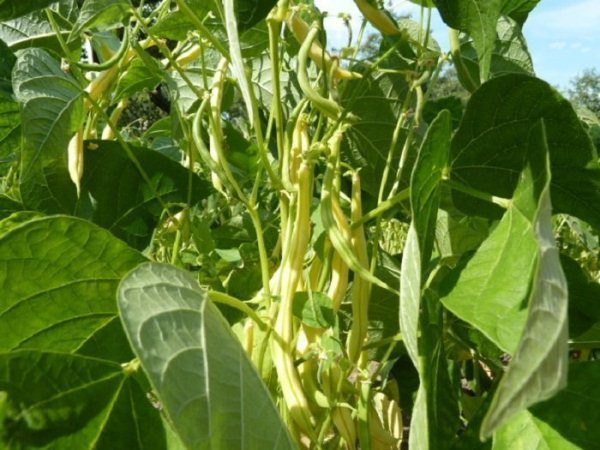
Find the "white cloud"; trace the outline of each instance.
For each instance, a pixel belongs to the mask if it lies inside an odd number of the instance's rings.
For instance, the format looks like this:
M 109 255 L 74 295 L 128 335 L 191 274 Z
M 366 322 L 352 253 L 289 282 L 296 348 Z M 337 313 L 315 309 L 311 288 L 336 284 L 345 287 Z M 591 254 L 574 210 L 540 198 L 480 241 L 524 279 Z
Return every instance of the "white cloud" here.
M 559 42 L 554 42 L 550 43 L 548 47 L 551 49 L 556 50 L 562 50 L 567 47 L 567 43 L 563 41 L 557 41 Z
M 575 33 L 598 37 L 600 26 L 600 1 L 596 0 L 576 0 L 574 1 L 561 1 L 558 7 L 550 7 L 550 1 L 548 4 L 548 9 L 542 10 L 534 10 L 529 19 L 526 23 L 525 27 L 536 33 L 545 34 L 559 33 L 570 34 Z

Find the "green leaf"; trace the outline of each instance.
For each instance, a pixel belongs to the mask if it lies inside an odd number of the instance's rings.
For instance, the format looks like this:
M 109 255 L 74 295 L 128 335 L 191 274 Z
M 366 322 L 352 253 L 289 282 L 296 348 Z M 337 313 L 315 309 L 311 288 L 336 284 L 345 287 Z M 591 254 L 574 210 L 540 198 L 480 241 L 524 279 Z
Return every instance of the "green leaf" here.
M 342 104 L 347 110 L 362 119 L 348 130 L 342 149 L 344 157 L 355 167 L 362 167 L 363 189 L 377 198 L 383 172 L 386 166 L 389 152 L 394 151 L 396 156 L 392 162 L 391 167 L 397 167 L 400 152 L 397 144 L 392 151 L 391 146 L 397 119 L 401 108 L 402 100 L 407 93 L 408 86 L 403 76 L 381 73 L 374 76 L 369 75 L 360 80 L 353 80 L 348 82 L 347 93 L 344 98 L 354 98 L 353 102 L 346 101 Z M 402 142 L 404 138 L 401 134 L 397 142 Z M 393 171 L 388 184 L 393 183 Z
M 497 26 L 497 36 L 491 58 L 490 71 L 490 77 L 496 77 L 508 73 L 525 73 L 530 75 L 534 75 L 533 61 L 529 52 L 525 38 L 520 27 L 517 22 L 510 18 L 502 16 L 499 20 Z M 471 39 L 461 42 L 461 53 L 464 63 L 470 71 L 473 79 L 477 78 L 479 71 L 479 63 L 477 57 L 477 53 L 473 45 L 473 43 Z
M 411 205 L 412 217 L 402 261 L 400 307 L 400 327 L 405 348 L 419 372 L 420 384 L 412 414 L 409 447 L 416 449 L 440 449 L 455 433 L 458 422 L 458 407 L 456 401 L 452 402 L 452 388 L 448 376 L 445 353 L 442 338 L 443 321 L 442 311 L 438 299 L 431 295 L 425 295 L 426 304 L 421 306 L 423 281 L 431 255 L 440 197 L 440 186 L 448 161 L 451 131 L 451 114 L 444 109 L 431 124 L 423 141 L 411 178 Z M 445 397 L 439 396 L 439 392 L 446 392 Z
M 160 83 L 161 79 L 158 66 L 155 63 L 151 69 L 146 63 L 140 59 L 134 59 L 122 76 L 119 78 L 114 96 L 115 102 L 123 98 L 127 98 L 138 92 L 146 90 L 152 90 Z
M 587 275 L 577 261 L 565 255 L 560 255 L 561 265 L 566 276 L 569 294 L 569 330 L 570 338 L 575 342 L 598 342 L 600 348 L 600 283 L 589 280 Z
M 558 251 L 555 244 L 552 224 L 549 185 L 550 180 L 549 161 L 543 120 L 531 130 L 529 141 L 528 164 L 522 176 L 513 201 L 515 208 L 528 209 L 537 203 L 534 218 L 529 232 L 534 234 L 539 247 L 534 275 L 532 279 L 527 320 L 516 351 L 494 394 L 494 398 L 483 422 L 480 433 L 482 437 L 488 437 L 500 426 L 508 421 L 513 415 L 538 402 L 548 399 L 566 386 L 568 358 L 568 322 L 567 318 L 568 298 L 566 280 L 560 264 Z
M 294 297 L 293 306 L 293 314 L 297 317 L 307 326 L 318 329 L 332 327 L 335 325 L 335 313 L 332 307 L 332 301 L 327 295 L 320 292 L 315 292 L 311 293 L 305 292 L 297 292 Z
M 44 8 L 57 1 L 57 0 L 0 0 L 0 22 L 7 21 Z
M 15 200 L 5 195 L 0 194 L 0 220 L 2 220 L 14 213 L 22 210 L 23 206 Z
M 518 22 L 522 26 L 526 19 L 529 13 L 536 7 L 540 0 L 503 0 L 502 13 L 509 16 Z
M 71 32 L 69 39 L 70 42 L 79 37 L 81 32 L 92 28 L 102 31 L 119 27 L 131 12 L 131 6 L 128 0 L 85 0 L 81 8 L 80 12 Z
M 83 122 L 83 102 L 82 91 L 79 85 L 72 77 L 61 70 L 60 63 L 42 49 L 28 49 L 20 52 L 13 72 L 13 86 L 17 99 L 24 104 L 22 114 L 23 143 L 20 184 L 22 200 L 26 207 L 50 213 L 62 212 L 73 213 L 76 199 L 76 192 L 67 170 L 67 147 L 70 139 Z
M 489 76 L 492 55 L 496 39 L 496 27 L 501 11 L 503 0 L 434 0 L 442 18 L 449 27 L 468 33 L 473 40 L 473 44 L 477 52 L 480 63 L 480 79 L 483 81 L 487 80 Z
M 45 11 L 37 11 L 9 21 L 0 22 L 0 39 L 4 41 L 12 51 L 33 47 L 45 48 L 56 52 L 60 54 L 62 51 L 59 41 L 48 20 Z M 61 35 L 65 40 L 69 35 L 71 26 L 69 22 L 63 18 L 60 14 L 55 14 L 54 16 L 61 31 Z M 69 44 L 69 49 L 73 51 L 73 57 L 76 59 L 81 50 L 80 46 L 81 42 L 77 40 Z M 55 11 L 60 10 L 63 2 L 56 8 L 51 8 Z
M 440 199 L 439 187 L 448 158 L 449 150 L 449 139 L 451 134 L 450 113 L 444 109 L 431 124 L 423 141 L 411 178 L 411 209 L 413 217 L 409 230 L 406 245 L 403 253 L 400 286 L 400 326 L 405 346 L 415 366 L 419 367 L 418 359 L 417 332 L 419 317 L 419 307 L 423 282 L 422 277 L 431 255 L 438 208 Z
M 295 448 L 262 381 L 224 319 L 191 274 L 171 266 L 147 263 L 137 268 L 124 279 L 120 287 L 118 296 L 121 315 L 128 337 L 162 404 L 165 412 L 182 440 L 188 447 L 198 449 L 220 448 L 287 449 Z
M 533 448 L 553 450 L 574 450 L 595 448 L 600 440 L 600 429 L 597 425 L 600 421 L 600 361 L 592 361 L 588 362 L 569 364 L 568 387 L 553 398 L 518 414 L 506 424 L 498 429 L 494 435 L 494 443 L 493 450 L 511 450 L 517 448 L 528 449 Z
M 158 201 L 157 193 L 165 203 L 187 203 L 189 174 L 188 170 L 178 163 L 155 151 L 141 147 L 130 146 L 135 157 L 151 181 L 151 187 L 146 183 L 135 164 L 127 155 L 119 143 L 110 141 L 88 141 L 85 153 L 86 166 L 82 180 L 82 193 L 88 193 L 93 199 L 92 221 L 109 230 L 116 236 L 124 240 L 135 248 L 142 249 L 146 247 L 163 211 L 163 205 Z M 209 184 L 196 175 L 192 176 L 191 198 L 192 204 L 199 202 L 211 192 Z M 90 145 L 96 149 L 90 150 Z
M 60 450 L 65 449 L 166 449 L 165 433 L 158 411 L 152 407 L 143 388 L 118 363 L 69 354 L 32 351 L 20 351 L 7 354 L 0 354 L 0 390 L 7 393 L 5 418 L 0 427 L 1 439 L 8 448 L 30 449 L 39 448 Z
M 94 334 L 117 315 L 115 298 L 117 284 L 125 273 L 144 260 L 143 256 L 112 236 L 106 231 L 88 222 L 71 217 L 54 216 L 35 219 L 19 225 L 0 236 L 0 302 L 0 352 L 10 351 L 21 348 L 62 351 L 74 351 L 88 340 L 95 339 Z M 111 340 L 99 344 L 110 346 Z
M 546 126 L 552 172 L 551 193 L 554 213 L 562 212 L 579 217 L 595 227 L 600 229 L 600 167 L 597 161 L 598 157 L 589 136 L 583 128 L 570 103 L 544 81 L 523 74 L 511 74 L 492 79 L 473 94 L 468 104 L 462 123 L 452 140 L 451 155 L 452 164 L 451 177 L 462 184 L 499 197 L 511 198 L 524 163 L 527 150 L 527 136 L 532 126 L 543 118 Z M 467 214 L 498 218 L 503 211 L 496 206 L 455 191 L 453 197 L 455 205 Z
M 21 122 L 20 109 L 18 103 L 11 98 L 7 94 L 0 92 L 0 167 L 6 163 L 10 163 L 16 160 L 20 144 L 21 132 Z M 0 170 L 1 174 L 5 170 Z

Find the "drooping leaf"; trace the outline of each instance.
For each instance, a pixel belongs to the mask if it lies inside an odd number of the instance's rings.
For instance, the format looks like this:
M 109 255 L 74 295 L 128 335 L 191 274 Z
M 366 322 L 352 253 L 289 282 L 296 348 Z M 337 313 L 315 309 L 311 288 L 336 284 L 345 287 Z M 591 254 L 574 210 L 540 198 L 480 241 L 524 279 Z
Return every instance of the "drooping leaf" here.
M 434 0 L 442 18 L 449 27 L 468 33 L 473 40 L 473 44 L 478 54 L 480 65 L 480 79 L 483 81 L 487 80 L 489 76 L 491 60 L 496 38 L 496 27 L 501 11 L 503 0 Z
M 548 399 L 566 386 L 567 380 L 568 350 L 568 322 L 567 318 L 568 302 L 567 283 L 560 264 L 559 256 L 554 239 L 551 212 L 549 159 L 543 120 L 532 129 L 529 140 L 528 163 L 514 197 L 515 207 L 528 209 L 532 203 L 537 205 L 530 231 L 534 234 L 539 247 L 534 275 L 531 281 L 531 291 L 528 301 L 528 316 L 520 341 L 511 361 L 494 394 L 492 403 L 481 426 L 481 437 L 488 437 L 499 427 L 517 413 L 538 402 Z
M 117 315 L 115 295 L 118 282 L 125 273 L 144 260 L 143 256 L 112 236 L 106 231 L 88 222 L 73 217 L 55 216 L 34 219 L 16 226 L 0 236 L 0 336 L 0 353 L 21 348 L 60 351 L 74 351 L 88 340 L 94 339 L 94 334 Z M 111 339 L 97 344 L 110 347 Z
M 207 448 L 290 449 L 294 446 L 263 383 L 224 319 L 191 274 L 172 266 L 148 263 L 138 267 L 123 280 L 118 295 L 122 320 L 131 343 L 166 413 L 183 442 L 190 448 Z
M 595 447 L 600 440 L 600 429 L 597 425 L 600 420 L 600 362 L 596 361 L 569 364 L 568 387 L 548 401 L 543 402 L 517 414 L 494 434 L 494 441 L 493 450 L 511 450 L 515 448 L 545 448 L 551 450 L 568 450 L 591 449 Z
M 5 417 L 0 426 L 0 440 L 7 448 L 32 449 L 36 448 L 53 449 L 82 449 L 89 448 L 110 450 L 118 448 L 135 450 L 166 449 L 165 431 L 158 411 L 152 406 L 144 390 L 132 375 L 118 363 L 73 354 L 33 351 L 20 351 L 0 355 L 0 391 L 7 392 Z
M 70 140 L 83 121 L 83 102 L 82 91 L 79 85 L 72 77 L 61 70 L 60 63 L 43 50 L 34 48 L 20 51 L 13 73 L 13 86 L 17 99 L 24 104 L 22 114 L 23 145 L 21 161 L 21 174 L 20 185 L 23 202 L 26 207 L 50 213 L 73 213 L 77 193 L 67 171 L 67 147 Z
M 85 0 L 81 8 L 80 12 L 71 32 L 69 39 L 71 41 L 77 38 L 83 30 L 96 29 L 101 31 L 115 28 L 121 25 L 123 20 L 130 14 L 131 8 L 131 4 L 126 0 Z
M 7 21 L 44 8 L 57 1 L 58 0 L 21 0 L 17 1 L 13 0 L 0 0 L 0 22 Z
M 600 171 L 597 154 L 588 135 L 582 126 L 570 103 L 544 81 L 522 74 L 510 74 L 490 80 L 472 95 L 460 127 L 453 138 L 451 150 L 452 178 L 475 189 L 505 198 L 511 197 L 524 164 L 529 130 L 538 120 L 545 119 L 552 172 L 551 194 L 554 214 L 562 212 L 579 217 L 595 227 L 600 229 Z M 496 206 L 455 191 L 452 198 L 457 207 L 468 214 L 490 217 L 499 217 L 502 211 Z
M 119 143 L 110 141 L 89 141 L 85 155 L 86 164 L 82 184 L 82 193 L 88 193 L 93 199 L 93 207 L 92 220 L 136 248 L 143 249 L 148 243 L 163 211 L 163 204 L 187 202 L 189 174 L 186 168 L 158 152 L 141 147 L 130 146 L 134 156 L 139 164 L 151 181 L 150 187 L 135 164 L 127 155 Z M 195 174 L 191 179 L 191 201 L 196 204 L 210 193 L 209 185 Z M 163 203 L 159 201 L 158 194 Z
M 123 75 L 119 77 L 114 97 L 115 102 L 124 98 L 129 98 L 134 94 L 146 90 L 152 90 L 160 83 L 161 79 L 158 66 L 155 64 L 149 67 L 146 62 L 139 59 L 134 59 Z

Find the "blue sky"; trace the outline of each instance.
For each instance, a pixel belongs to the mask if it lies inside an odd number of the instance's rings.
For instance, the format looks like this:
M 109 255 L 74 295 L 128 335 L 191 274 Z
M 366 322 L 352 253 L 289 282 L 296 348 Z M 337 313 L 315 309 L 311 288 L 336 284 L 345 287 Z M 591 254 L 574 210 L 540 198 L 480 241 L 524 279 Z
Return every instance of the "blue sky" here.
M 534 61 L 534 65 L 537 75 L 554 85 L 564 88 L 568 86 L 570 80 L 587 68 L 600 69 L 600 0 L 541 0 L 530 16 L 524 27 L 524 32 Z M 326 20 L 330 45 L 340 47 L 347 39 L 347 31 L 339 18 L 336 17 L 338 13 L 344 11 L 351 14 L 353 27 L 357 31 L 360 25 L 360 15 L 352 0 L 316 0 L 315 3 L 324 11 L 328 11 L 331 17 Z M 410 14 L 418 20 L 421 8 L 405 0 L 387 0 L 385 4 L 391 4 L 391 8 L 402 14 Z M 433 34 L 444 50 L 448 50 L 448 42 L 446 28 L 436 12 L 432 22 Z

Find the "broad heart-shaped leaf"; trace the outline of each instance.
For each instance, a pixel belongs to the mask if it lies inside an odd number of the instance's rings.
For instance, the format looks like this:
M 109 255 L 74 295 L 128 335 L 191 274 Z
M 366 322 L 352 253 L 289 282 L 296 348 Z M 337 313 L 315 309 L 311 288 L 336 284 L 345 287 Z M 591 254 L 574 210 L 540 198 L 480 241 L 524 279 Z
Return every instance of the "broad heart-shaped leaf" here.
M 127 370 L 117 363 L 73 354 L 35 351 L 19 351 L 0 355 L 0 390 L 7 393 L 5 418 L 0 425 L 0 447 L 10 449 L 96 449 L 161 450 L 166 449 L 166 431 L 159 413 L 152 405 L 147 397 L 145 390 Z
M 434 234 L 440 200 L 440 183 L 448 163 L 451 131 L 451 114 L 444 109 L 430 125 L 423 142 L 413 170 L 411 181 L 411 205 L 412 217 L 402 261 L 400 300 L 400 328 L 406 349 L 419 373 L 420 383 L 412 416 L 409 447 L 417 449 L 436 449 L 454 435 L 458 419 L 458 408 L 456 402 L 448 401 L 451 396 L 452 388 L 448 379 L 446 361 L 442 339 L 442 312 L 437 297 L 426 297 L 427 301 L 425 305 L 421 306 L 423 277 L 432 252 Z M 444 398 L 437 394 L 441 392 L 447 393 Z
M 67 146 L 75 131 L 81 126 L 83 119 L 83 104 L 82 91 L 79 85 L 72 77 L 61 70 L 60 63 L 43 50 L 34 48 L 20 51 L 13 73 L 13 86 L 17 99 L 24 104 L 22 113 L 23 147 L 22 151 L 20 188 L 24 205 L 29 208 L 51 213 L 73 213 L 76 199 L 75 187 L 69 176 L 67 168 Z
M 496 390 L 490 407 L 484 419 L 480 432 L 482 437 L 488 437 L 515 414 L 536 403 L 550 398 L 566 385 L 568 360 L 568 297 L 566 280 L 562 270 L 553 234 L 549 185 L 550 179 L 549 162 L 543 120 L 532 129 L 529 141 L 528 163 L 518 187 L 513 201 L 516 208 L 530 209 L 535 204 L 535 215 L 529 231 L 534 233 L 539 247 L 534 275 L 531 284 L 527 321 L 516 351 Z
M 118 314 L 115 298 L 118 281 L 130 270 L 144 260 L 142 255 L 97 226 L 77 218 L 62 216 L 54 216 L 35 219 L 17 226 L 0 236 L 0 329 L 0 353 L 21 348 L 73 352 L 88 341 L 96 339 L 95 334 L 103 329 Z M 104 342 L 97 341 L 97 347 L 109 347 L 117 334 L 113 334 Z
M 575 363 L 569 365 L 568 386 L 554 397 L 514 416 L 508 423 L 498 429 L 494 436 L 493 450 L 531 449 L 566 450 L 592 449 L 597 447 L 600 440 L 600 385 L 600 361 L 590 361 L 589 362 Z
M 500 15 L 503 0 L 434 0 L 442 18 L 446 24 L 452 28 L 468 33 L 473 40 L 473 44 L 479 57 L 480 65 L 480 79 L 483 81 L 487 80 L 490 70 L 491 59 L 496 39 L 496 25 Z
M 0 22 L 14 19 L 34 11 L 40 10 L 57 1 L 57 0 L 0 0 Z
M 512 196 L 525 160 L 528 133 L 532 126 L 543 118 L 545 123 L 552 171 L 551 194 L 554 213 L 566 213 L 580 218 L 600 229 L 600 171 L 596 150 L 569 102 L 544 81 L 522 74 L 511 74 L 492 79 L 480 87 L 471 97 L 462 122 L 452 141 L 451 154 L 451 177 L 456 180 L 473 188 L 498 196 L 508 198 Z M 455 191 L 452 197 L 456 206 L 468 214 L 489 217 L 500 217 L 502 210 L 496 206 Z
M 497 24 L 497 37 L 492 54 L 490 66 L 490 76 L 494 77 L 509 73 L 525 73 L 530 75 L 534 75 L 533 61 L 529 52 L 525 38 L 520 27 L 517 22 L 509 17 L 501 16 Z M 473 79 L 477 79 L 479 71 L 479 64 L 476 51 L 471 40 L 461 42 L 461 52 L 463 60 Z
M 69 40 L 72 41 L 77 38 L 82 31 L 90 29 L 106 30 L 118 27 L 131 11 L 132 6 L 128 0 L 85 0 L 81 8 L 80 12 L 71 32 Z
M 148 263 L 140 266 L 129 274 L 120 285 L 118 298 L 122 321 L 129 339 L 163 406 L 164 410 L 184 444 L 193 449 L 239 448 L 254 449 L 290 449 L 295 448 L 268 392 L 241 346 L 217 308 L 212 304 L 191 274 L 169 265 Z
M 111 141 L 88 141 L 86 145 L 85 157 L 86 163 L 82 184 L 82 193 L 88 193 L 93 200 L 92 220 L 132 246 L 139 249 L 145 248 L 163 211 L 163 207 L 157 198 L 157 193 L 165 203 L 186 203 L 188 194 L 189 171 L 181 165 L 156 151 L 140 147 L 130 146 L 135 157 L 151 181 L 151 187 L 147 184 L 135 164 L 127 155 L 119 143 Z M 209 184 L 196 175 L 192 176 L 191 201 L 196 203 L 205 198 L 210 192 Z

